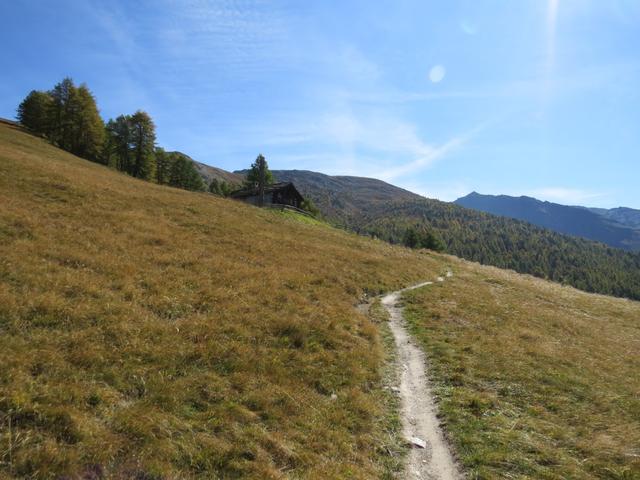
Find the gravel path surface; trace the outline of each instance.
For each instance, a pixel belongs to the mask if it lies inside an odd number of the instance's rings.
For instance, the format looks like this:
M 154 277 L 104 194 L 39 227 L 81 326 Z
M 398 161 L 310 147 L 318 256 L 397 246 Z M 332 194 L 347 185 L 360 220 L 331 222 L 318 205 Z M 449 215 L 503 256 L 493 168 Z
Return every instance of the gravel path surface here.
M 397 348 L 400 373 L 399 394 L 401 398 L 401 413 L 404 436 L 412 446 L 405 468 L 405 479 L 458 480 L 463 478 L 455 461 L 442 431 L 437 415 L 437 409 L 426 372 L 425 354 L 416 346 L 406 329 L 401 307 L 397 303 L 401 295 L 405 291 L 430 285 L 434 282 L 426 282 L 383 296 L 382 303 L 390 314 L 390 328 L 393 334 Z M 447 277 L 452 276 L 448 272 Z

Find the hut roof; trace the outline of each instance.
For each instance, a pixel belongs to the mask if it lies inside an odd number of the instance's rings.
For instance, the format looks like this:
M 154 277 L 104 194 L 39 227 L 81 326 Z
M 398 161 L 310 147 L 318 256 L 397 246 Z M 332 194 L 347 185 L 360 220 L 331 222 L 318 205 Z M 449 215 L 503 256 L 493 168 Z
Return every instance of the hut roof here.
M 291 182 L 280 182 L 277 183 L 266 185 L 264 190 L 265 194 L 272 193 L 276 191 L 283 191 L 287 190 L 295 196 L 299 198 L 300 202 L 304 200 L 303 196 L 299 192 Z M 253 196 L 257 194 L 257 188 L 245 188 L 231 192 L 229 196 L 232 198 L 243 198 Z

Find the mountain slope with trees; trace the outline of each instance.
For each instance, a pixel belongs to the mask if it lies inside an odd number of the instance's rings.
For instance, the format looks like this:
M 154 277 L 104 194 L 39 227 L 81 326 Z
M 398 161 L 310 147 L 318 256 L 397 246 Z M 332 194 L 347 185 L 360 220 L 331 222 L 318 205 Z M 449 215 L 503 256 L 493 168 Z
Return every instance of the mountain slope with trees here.
M 447 252 L 469 260 L 529 274 L 574 286 L 586 291 L 636 299 L 640 299 L 640 254 L 609 247 L 597 242 L 561 234 L 518 220 L 468 209 L 455 204 L 428 199 L 377 180 L 357 177 L 332 177 L 314 172 L 294 171 L 273 171 L 278 180 L 293 180 L 303 195 L 310 197 L 328 220 L 362 234 L 371 235 L 395 243 L 404 243 L 408 230 L 415 230 L 425 235 L 429 233 L 444 245 Z
M 504 195 L 484 195 L 474 192 L 455 201 L 457 205 L 497 215 L 505 216 L 521 220 L 562 233 L 581 237 L 601 242 L 613 247 L 636 251 L 640 249 L 640 231 L 625 226 L 612 219 L 617 213 L 606 214 L 607 210 L 600 214 L 588 209 L 581 207 L 568 206 L 539 200 L 527 196 L 515 197 Z
M 330 176 L 320 173 L 302 170 L 274 170 L 273 174 L 278 181 L 287 182 L 293 182 L 304 196 L 309 196 L 325 217 L 342 226 L 353 229 L 357 229 L 358 219 L 374 206 L 380 207 L 391 202 L 422 199 L 421 196 L 379 180 L 371 178 L 348 176 Z
M 205 182 L 205 183 L 210 184 L 214 179 L 220 183 L 225 182 L 230 185 L 241 186 L 244 182 L 245 178 L 244 176 L 202 163 L 192 159 L 193 163 Z

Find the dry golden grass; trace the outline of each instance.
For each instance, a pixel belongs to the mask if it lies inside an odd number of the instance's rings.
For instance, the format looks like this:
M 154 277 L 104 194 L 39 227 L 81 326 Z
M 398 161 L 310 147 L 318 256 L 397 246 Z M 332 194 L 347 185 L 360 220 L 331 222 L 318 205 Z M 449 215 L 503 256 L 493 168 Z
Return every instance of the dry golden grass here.
M 203 194 L 196 194 L 142 182 L 66 154 L 14 128 L 0 127 L 0 452 L 0 478 L 372 478 L 388 475 L 385 444 L 394 420 L 380 387 L 383 354 L 378 328 L 354 308 L 364 293 L 374 294 L 432 277 L 442 261 L 438 256 L 408 251 L 296 218 Z
M 413 331 L 423 344 L 429 358 L 448 431 L 470 478 L 479 479 L 507 478 L 528 479 L 640 479 L 640 303 L 585 293 L 566 287 L 497 269 L 451 260 L 456 274 L 448 281 L 406 294 L 407 313 Z
M 62 152 L 8 125 L 0 129 L 0 478 L 166 478 L 390 478 L 403 454 L 397 438 L 397 400 L 382 389 L 388 334 L 379 307 L 368 318 L 354 308 L 366 292 L 368 296 L 431 278 L 453 264 L 455 277 L 407 295 L 411 325 L 430 357 L 449 431 L 471 478 L 637 479 L 640 466 L 640 303 L 587 294 L 536 279 L 365 239 L 295 215 L 261 210 L 217 197 L 161 187 L 132 179 Z

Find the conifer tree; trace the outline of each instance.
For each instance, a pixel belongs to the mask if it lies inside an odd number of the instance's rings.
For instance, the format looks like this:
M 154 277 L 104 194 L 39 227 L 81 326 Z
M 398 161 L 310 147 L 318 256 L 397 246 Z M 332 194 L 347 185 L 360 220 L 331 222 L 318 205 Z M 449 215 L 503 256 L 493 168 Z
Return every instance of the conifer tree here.
M 71 109 L 72 115 L 72 145 L 70 151 L 79 156 L 94 161 L 98 161 L 104 140 L 105 132 L 104 122 L 100 116 L 95 99 L 93 95 L 85 84 L 76 89 L 71 99 L 73 105 Z
M 50 115 L 51 121 L 51 129 L 49 137 L 52 143 L 65 150 L 70 151 L 73 142 L 72 138 L 73 134 L 73 122 L 75 87 L 71 78 L 67 77 L 57 84 L 54 87 L 49 93 L 52 99 L 51 111 Z
M 32 91 L 18 107 L 18 118 L 20 122 L 35 133 L 46 136 L 51 142 L 61 148 L 74 154 L 93 161 L 99 161 L 104 139 L 104 124 L 99 114 L 95 99 L 85 84 L 76 87 L 70 78 L 65 78 L 49 92 Z
M 155 126 L 150 116 L 144 111 L 139 110 L 130 117 L 131 144 L 132 156 L 130 166 L 130 174 L 135 177 L 148 180 L 154 177 L 155 171 L 154 159 L 155 147 Z
M 158 184 L 169 184 L 172 162 L 173 159 L 170 153 L 166 152 L 163 148 L 157 147 L 155 152 L 156 170 L 156 180 Z
M 119 170 L 132 174 L 131 159 L 131 144 L 132 140 L 130 116 L 126 115 L 120 115 L 114 120 L 109 120 L 105 128 L 106 134 L 106 139 L 104 153 L 104 163 Z
M 264 169 L 264 184 L 267 185 L 274 183 L 273 173 L 269 169 L 268 164 L 265 158 L 262 154 L 259 154 L 255 161 L 251 166 L 247 174 L 245 182 L 245 186 L 252 188 L 257 188 L 259 185 L 261 177 L 261 169 Z
M 20 104 L 17 113 L 17 118 L 19 122 L 33 133 L 44 136 L 48 136 L 51 129 L 51 113 L 53 100 L 49 93 L 40 91 L 32 90 Z

